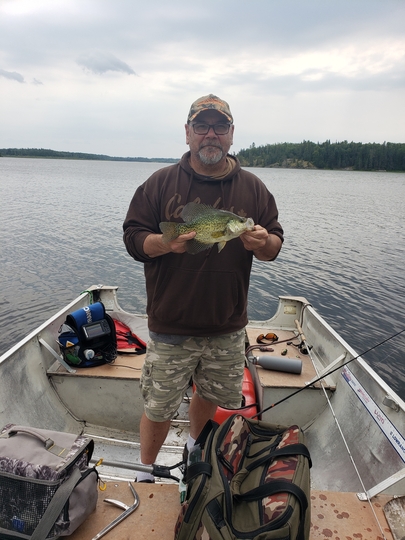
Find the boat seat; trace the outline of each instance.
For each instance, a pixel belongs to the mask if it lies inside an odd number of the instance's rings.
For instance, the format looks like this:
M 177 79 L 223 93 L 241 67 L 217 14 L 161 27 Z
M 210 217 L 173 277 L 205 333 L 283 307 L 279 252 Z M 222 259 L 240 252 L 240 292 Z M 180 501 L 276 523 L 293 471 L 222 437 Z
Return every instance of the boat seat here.
M 311 539 L 340 538 L 377 539 L 383 537 L 368 502 L 361 502 L 354 493 L 311 491 Z M 180 508 L 178 484 L 147 484 L 134 484 L 140 500 L 139 508 L 112 530 L 111 537 L 123 540 L 134 538 L 138 540 L 171 540 Z M 133 502 L 133 497 L 126 482 L 109 481 L 105 492 L 100 492 L 96 511 L 68 538 L 72 540 L 82 540 L 86 538 L 92 538 L 119 515 L 122 510 L 104 502 L 104 498 L 111 498 L 124 502 L 130 506 Z M 380 495 L 373 499 L 373 509 L 381 525 L 386 539 L 393 540 L 392 536 L 383 511 L 383 506 L 392 497 Z
M 265 388 L 272 388 L 276 387 L 293 389 L 302 387 L 317 376 L 309 356 L 301 353 L 297 347 L 285 343 L 275 343 L 271 345 L 273 352 L 262 353 L 256 349 L 251 354 L 256 355 L 265 354 L 280 357 L 283 350 L 287 349 L 286 359 L 291 358 L 302 360 L 302 370 L 301 374 L 295 374 L 287 373 L 271 370 L 266 370 L 257 365 L 257 370 L 261 386 Z M 139 379 L 144 359 L 144 355 L 126 354 L 119 354 L 114 363 L 90 368 L 75 368 L 76 373 L 69 373 L 58 361 L 54 362 L 47 372 L 49 376 L 85 377 L 131 379 Z M 252 345 L 256 344 L 256 338 L 264 330 L 259 328 L 247 328 L 248 344 Z M 289 338 L 292 340 L 295 336 L 293 332 L 283 331 L 276 331 L 279 337 L 279 341 L 283 341 Z M 330 385 L 326 385 L 328 389 L 332 390 L 335 388 Z M 319 387 L 319 382 L 314 385 Z
M 99 399 L 113 399 L 113 395 L 120 395 L 121 399 L 119 420 L 113 413 L 114 406 L 107 407 L 103 414 L 103 426 L 132 431 L 139 425 L 141 414 L 139 404 L 142 399 L 139 383 L 145 355 L 127 354 L 119 354 L 114 363 L 90 368 L 76 368 L 75 373 L 71 373 L 56 360 L 46 372 L 60 398 L 72 414 L 89 424 L 96 424 L 100 423 Z M 294 374 L 265 369 L 258 367 L 254 376 L 257 399 L 260 408 L 265 414 L 262 418 L 270 423 L 286 425 L 296 424 L 304 426 L 327 405 L 320 383 L 316 383 L 309 388 L 305 388 L 307 383 L 317 377 L 309 355 L 303 355 L 296 346 L 287 344 L 285 340 L 294 339 L 295 333 L 277 330 L 280 343 L 272 344 L 273 352 L 267 353 L 283 358 L 281 352 L 287 348 L 286 358 L 299 358 L 302 362 L 302 374 Z M 295 406 L 274 408 L 274 404 L 281 403 L 297 393 L 301 389 L 305 390 L 295 400 Z M 252 345 L 256 343 L 256 338 L 263 329 L 249 328 L 247 333 L 249 341 Z M 334 392 L 335 386 L 326 380 L 325 387 L 329 393 Z
M 114 363 L 88 368 L 74 368 L 76 373 L 70 373 L 56 360 L 47 371 L 48 376 L 84 377 L 107 378 L 130 379 L 137 379 L 139 380 L 145 355 L 141 355 L 124 353 L 118 355 Z
M 289 359 L 298 359 L 302 361 L 302 369 L 301 374 L 294 374 L 271 370 L 267 370 L 257 365 L 257 372 L 259 377 L 260 383 L 263 388 L 283 388 L 298 389 L 304 387 L 308 382 L 317 378 L 317 374 L 313 366 L 310 356 L 307 354 L 302 354 L 300 350 L 294 345 L 288 345 L 289 340 L 293 343 L 297 342 L 296 336 L 293 331 L 277 330 L 278 342 L 268 344 L 274 350 L 271 352 L 262 352 L 255 348 L 251 353 L 255 356 L 267 355 Z M 259 328 L 248 327 L 247 332 L 248 342 L 250 346 L 257 345 L 257 337 L 261 334 L 266 333 L 265 329 Z M 335 385 L 326 383 L 324 386 L 330 390 L 335 390 Z M 315 383 L 314 386 L 319 387 L 321 383 Z M 287 352 L 283 356 L 282 352 Z

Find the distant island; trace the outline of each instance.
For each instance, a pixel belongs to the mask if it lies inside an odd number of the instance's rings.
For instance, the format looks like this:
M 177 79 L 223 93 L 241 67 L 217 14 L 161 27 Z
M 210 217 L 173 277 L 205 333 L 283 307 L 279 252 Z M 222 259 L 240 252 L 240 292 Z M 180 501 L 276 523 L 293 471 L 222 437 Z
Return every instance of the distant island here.
M 257 146 L 253 142 L 249 148 L 240 150 L 235 156 L 240 160 L 242 166 L 249 167 L 288 168 L 313 169 L 401 172 L 405 171 L 405 143 L 358 143 L 345 141 L 333 143 L 328 140 L 322 143 L 316 143 L 304 140 L 300 143 L 280 143 Z M 176 163 L 180 160 L 176 158 L 115 157 L 99 154 L 69 152 L 30 148 L 26 149 L 4 148 L 0 150 L 0 157 L 21 157 L 63 159 L 116 161 L 141 162 Z
M 243 149 L 236 154 L 242 165 L 246 167 L 300 168 L 311 169 L 347 170 L 368 171 L 405 171 L 405 144 L 385 142 L 381 144 L 375 143 L 358 143 L 345 141 L 333 143 L 328 140 L 322 143 L 315 143 L 307 140 L 300 143 L 282 143 L 257 146 L 253 143 L 248 149 Z
M 56 151 L 49 149 L 45 149 L 27 148 L 23 149 L 13 148 L 4 148 L 0 150 L 0 157 L 28 157 L 32 158 L 55 159 L 91 160 L 117 161 L 140 162 L 152 162 L 173 163 L 177 163 L 180 159 L 170 158 L 157 158 L 135 157 L 116 157 L 100 154 L 95 154 L 61 151 Z

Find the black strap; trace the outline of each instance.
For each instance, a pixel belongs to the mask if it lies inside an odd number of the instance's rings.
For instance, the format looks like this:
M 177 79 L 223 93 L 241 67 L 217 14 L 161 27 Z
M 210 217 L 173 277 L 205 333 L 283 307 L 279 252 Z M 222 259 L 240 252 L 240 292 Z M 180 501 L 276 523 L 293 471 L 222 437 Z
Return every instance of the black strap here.
M 208 420 L 207 422 L 198 436 L 195 442 L 195 446 L 199 444 L 202 448 L 211 432 L 213 432 L 213 433 L 218 429 L 219 425 L 218 423 L 212 420 Z
M 217 499 L 214 499 L 207 504 L 206 509 L 210 517 L 218 530 L 226 526 L 226 523 L 224 519 L 223 512 L 223 508 L 220 503 Z
M 272 453 L 272 457 L 286 456 L 291 455 L 302 455 L 308 459 L 310 468 L 312 467 L 312 463 L 309 450 L 303 443 L 296 443 L 279 448 Z
M 291 493 L 298 499 L 300 507 L 300 523 L 297 535 L 297 540 L 304 540 L 304 532 L 305 516 L 308 506 L 308 500 L 304 491 L 297 485 L 287 481 L 278 480 L 280 481 L 271 481 L 261 485 L 243 494 L 234 495 L 234 499 L 237 501 L 253 502 L 278 493 L 283 492 Z
M 186 469 L 186 473 L 184 479 L 183 479 L 185 483 L 189 483 L 193 479 L 198 476 L 204 474 L 208 476 L 212 476 L 212 466 L 208 463 L 203 461 L 188 465 Z
M 257 460 L 248 465 L 246 468 L 249 472 L 256 468 L 261 466 L 268 461 L 271 461 L 278 457 L 283 456 L 287 456 L 302 455 L 308 458 L 309 462 L 309 467 L 311 467 L 312 463 L 309 451 L 305 445 L 301 443 L 295 443 L 297 444 L 292 444 L 279 448 L 268 454 L 263 456 Z

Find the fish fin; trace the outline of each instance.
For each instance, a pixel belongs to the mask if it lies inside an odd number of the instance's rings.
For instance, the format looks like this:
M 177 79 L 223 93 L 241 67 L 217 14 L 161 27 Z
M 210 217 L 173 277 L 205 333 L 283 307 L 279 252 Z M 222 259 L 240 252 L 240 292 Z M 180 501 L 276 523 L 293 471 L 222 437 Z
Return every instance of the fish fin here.
M 212 238 L 219 238 L 223 237 L 226 233 L 226 229 L 225 231 L 220 231 L 212 232 L 211 235 Z
M 192 254 L 196 254 L 207 249 L 211 248 L 214 244 L 205 244 L 198 241 L 194 239 L 192 239 L 186 242 L 186 249 L 187 253 Z
M 178 224 L 175 222 L 161 222 L 159 225 L 161 232 L 163 233 L 162 240 L 165 244 L 173 240 L 179 236 L 178 228 Z
M 225 246 L 227 242 L 225 241 L 221 241 L 223 242 L 218 242 L 218 253 L 220 253 Z

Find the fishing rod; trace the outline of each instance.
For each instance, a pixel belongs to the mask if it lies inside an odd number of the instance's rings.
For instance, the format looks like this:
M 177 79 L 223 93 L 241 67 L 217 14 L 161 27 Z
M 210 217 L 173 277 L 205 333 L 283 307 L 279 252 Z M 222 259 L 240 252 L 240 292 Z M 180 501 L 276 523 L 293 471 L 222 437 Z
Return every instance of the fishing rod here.
M 405 328 L 364 351 L 363 352 L 323 374 L 319 377 L 311 381 L 307 384 L 285 397 L 271 405 L 260 411 L 255 415 L 251 418 L 255 418 L 280 404 L 301 392 L 302 391 L 312 386 L 326 377 L 337 371 L 341 369 L 353 361 L 375 349 L 405 332 Z M 299 336 L 303 337 L 302 329 L 298 328 Z M 305 336 L 303 340 L 305 342 Z

